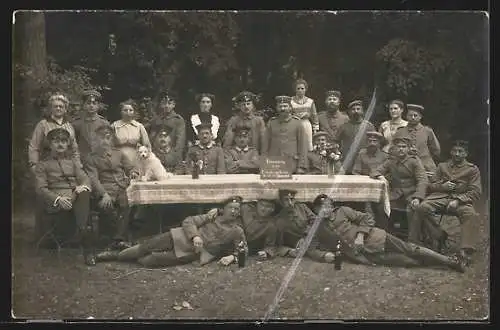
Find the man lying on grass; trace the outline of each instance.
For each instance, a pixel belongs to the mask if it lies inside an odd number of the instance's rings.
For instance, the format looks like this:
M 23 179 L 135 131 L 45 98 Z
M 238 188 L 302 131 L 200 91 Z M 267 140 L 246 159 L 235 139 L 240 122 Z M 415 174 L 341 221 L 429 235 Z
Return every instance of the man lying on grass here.
M 107 251 L 98 255 L 98 261 L 116 260 L 121 261 L 135 261 L 147 268 L 162 267 L 185 264 L 198 260 L 202 266 L 221 256 L 219 263 L 226 266 L 237 261 L 238 245 L 242 242 L 247 247 L 245 235 L 238 222 L 242 198 L 238 196 L 234 196 L 223 202 L 223 207 L 218 214 L 209 213 L 187 217 L 182 223 L 182 227 L 173 228 L 168 232 L 156 235 L 122 251 Z M 225 248 L 231 245 L 232 254 Z
M 356 211 L 348 207 L 335 207 L 331 198 L 325 195 L 319 195 L 313 203 L 315 211 L 321 219 L 321 223 L 317 230 L 309 247 L 307 253 L 312 259 L 325 262 L 333 262 L 332 253 L 338 240 L 342 243 L 344 255 L 349 259 L 359 261 L 359 256 L 366 258 L 370 263 L 383 265 L 420 266 L 426 265 L 445 266 L 460 272 L 464 272 L 466 265 L 461 259 L 446 256 L 424 247 L 409 242 L 405 242 L 381 229 L 374 226 L 375 222 L 370 214 Z

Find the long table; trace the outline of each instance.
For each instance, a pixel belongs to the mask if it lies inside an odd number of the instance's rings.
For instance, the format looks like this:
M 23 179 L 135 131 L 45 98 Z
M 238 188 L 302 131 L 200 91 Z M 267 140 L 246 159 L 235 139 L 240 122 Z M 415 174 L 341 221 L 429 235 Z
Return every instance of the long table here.
M 228 174 L 226 175 L 200 175 L 199 179 L 192 179 L 190 175 L 179 175 L 163 181 L 150 182 L 132 181 L 127 190 L 127 194 L 130 205 L 192 203 L 217 203 L 233 195 L 238 195 L 247 200 L 255 200 L 267 190 L 272 189 L 292 189 L 297 190 L 296 199 L 300 201 L 312 201 L 318 194 L 326 194 L 336 201 L 369 202 L 383 203 L 386 214 L 390 215 L 390 206 L 386 181 L 372 179 L 366 176 L 350 175 L 340 175 L 330 178 L 326 175 L 294 175 L 292 179 L 268 180 L 260 180 L 260 175 L 252 174 Z

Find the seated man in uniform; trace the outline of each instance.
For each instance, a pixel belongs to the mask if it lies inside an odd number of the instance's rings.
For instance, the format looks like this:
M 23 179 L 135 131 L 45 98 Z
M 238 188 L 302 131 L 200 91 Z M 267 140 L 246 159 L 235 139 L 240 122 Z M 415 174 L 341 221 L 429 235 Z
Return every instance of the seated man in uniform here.
M 185 174 L 191 174 L 193 169 L 193 163 L 197 162 L 200 166 L 200 174 L 225 174 L 226 170 L 224 157 L 224 153 L 221 147 L 217 146 L 214 141 L 211 128 L 211 124 L 201 124 L 196 127 L 198 134 L 198 138 L 199 142 L 189 148 L 188 150 L 184 168 Z
M 447 234 L 434 220 L 435 213 L 444 213 L 457 215 L 461 224 L 461 244 L 460 257 L 469 262 L 470 256 L 474 251 L 473 240 L 476 229 L 476 222 L 474 221 L 477 216 L 473 203 L 479 200 L 482 192 L 481 185 L 481 181 L 479 168 L 466 160 L 468 155 L 468 142 L 460 140 L 454 142 L 454 144 L 451 150 L 451 159 L 438 165 L 436 173 L 431 179 L 428 189 L 428 195 L 417 209 L 419 216 L 419 220 L 423 222 L 423 227 L 430 236 L 435 244 L 435 248 L 440 251 L 444 242 L 447 238 Z
M 239 225 L 238 220 L 240 216 L 242 198 L 237 195 L 224 201 L 222 210 L 217 214 L 210 213 L 187 217 L 182 223 L 182 227 L 173 228 L 168 232 L 156 235 L 142 242 L 120 252 L 116 251 L 99 254 L 99 260 L 135 261 L 146 267 L 163 267 L 184 264 L 199 260 L 201 265 L 208 263 L 220 256 L 219 262 L 226 266 L 237 261 L 237 248 L 240 243 L 247 244 L 243 229 Z M 231 245 L 232 254 L 227 251 L 227 245 Z
M 276 194 L 271 191 L 267 191 L 257 199 L 256 203 L 244 203 L 241 207 L 241 226 L 244 230 L 248 245 L 250 255 L 256 252 L 260 259 L 265 259 L 274 257 L 276 253 L 275 245 L 276 241 L 276 227 L 274 213 L 276 209 L 276 202 L 277 198 Z
M 152 137 L 153 142 L 153 146 L 152 150 L 164 167 L 166 171 L 170 173 L 174 173 L 176 169 L 180 164 L 182 160 L 182 154 L 175 151 L 172 147 L 172 140 L 170 135 L 172 131 L 168 126 L 163 125 L 155 126 L 155 131 Z
M 420 226 L 418 219 L 414 219 L 417 215 L 415 211 L 419 204 L 425 197 L 428 181 L 424 168 L 419 158 L 408 154 L 411 141 L 409 137 L 405 135 L 399 134 L 400 130 L 393 136 L 394 152 L 394 156 L 389 158 L 381 165 L 370 174 L 370 177 L 378 179 L 385 177 L 389 184 L 389 193 L 391 208 L 400 209 L 406 209 L 408 225 L 408 241 L 418 244 L 421 240 L 415 235 L 419 232 L 413 227 Z M 387 217 L 383 216 L 384 212 L 379 209 L 376 214 L 380 217 L 377 218 L 377 226 L 383 229 L 388 228 L 388 221 Z
M 255 174 L 259 173 L 259 155 L 257 151 L 254 147 L 249 146 L 249 140 L 250 126 L 238 125 L 233 128 L 234 134 L 234 145 L 233 145 L 225 150 L 225 159 L 227 171 L 228 174 Z
M 139 170 L 133 166 L 120 150 L 113 147 L 112 144 L 113 137 L 112 128 L 108 125 L 102 125 L 96 129 L 96 134 L 98 141 L 98 147 L 89 156 L 84 164 L 86 170 L 91 180 L 94 194 L 98 201 L 97 206 L 101 216 L 100 224 L 107 225 L 116 224 L 114 241 L 110 248 L 122 249 L 128 246 L 126 242 L 127 241 L 130 212 L 126 191 L 131 179 L 136 179 L 139 175 Z
M 409 242 L 405 242 L 381 229 L 374 227 L 374 221 L 371 215 L 356 211 L 346 206 L 334 207 L 332 199 L 324 195 L 319 195 L 314 202 L 320 209 L 319 214 L 321 222 L 307 250 L 310 257 L 321 262 L 334 262 L 333 252 L 336 248 L 337 241 L 340 240 L 342 251 L 347 258 L 357 260 L 360 255 L 375 264 L 412 266 L 423 265 L 436 265 L 448 267 L 459 272 L 465 272 L 465 265 L 460 259 L 443 255 L 424 247 Z
M 313 135 L 313 150 L 308 152 L 307 162 L 308 164 L 308 174 L 319 174 L 323 175 L 330 174 L 329 167 L 333 167 L 333 173 L 337 174 L 342 171 L 342 163 L 340 160 L 341 157 L 338 143 L 328 144 L 327 141 L 328 133 L 320 131 Z
M 44 160 L 38 163 L 35 168 L 36 188 L 37 193 L 41 198 L 45 205 L 46 215 L 57 222 L 61 218 L 75 218 L 80 240 L 83 250 L 86 265 L 95 265 L 95 259 L 93 251 L 92 233 L 89 227 L 89 215 L 91 183 L 87 175 L 82 169 L 79 161 L 72 157 L 72 147 L 70 144 L 71 138 L 70 134 L 66 129 L 60 128 L 55 128 L 48 132 L 46 139 L 50 148 L 50 155 Z M 57 220 L 51 217 L 57 217 Z

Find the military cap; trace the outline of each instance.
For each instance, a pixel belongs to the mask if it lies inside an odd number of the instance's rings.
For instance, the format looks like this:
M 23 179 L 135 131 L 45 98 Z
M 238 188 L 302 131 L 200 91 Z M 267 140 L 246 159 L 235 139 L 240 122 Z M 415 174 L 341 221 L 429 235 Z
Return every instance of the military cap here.
M 283 104 L 281 103 L 291 104 L 291 102 L 292 98 L 289 96 L 276 96 L 275 99 L 277 104 Z
M 225 206 L 231 203 L 238 203 L 238 204 L 242 203 L 243 199 L 241 196 L 231 196 L 223 201 L 222 204 Z
M 88 89 L 90 90 L 85 90 L 83 93 L 83 98 L 86 99 L 92 96 L 96 98 L 96 99 L 100 99 L 102 96 L 100 92 L 94 89 Z
M 113 132 L 113 130 L 111 126 L 107 124 L 102 124 L 96 128 L 95 133 L 96 134 L 100 136 L 104 136 L 107 134 L 112 134 Z
M 393 144 L 395 144 L 399 142 L 403 142 L 409 145 L 411 143 L 411 139 L 409 135 L 403 132 L 404 131 L 400 129 L 398 129 L 394 135 L 392 140 Z
M 276 193 L 276 190 L 265 190 L 263 193 L 258 196 L 257 200 L 273 201 L 274 203 L 278 197 Z
M 49 131 L 46 136 L 47 141 L 51 141 L 58 138 L 61 139 L 65 139 L 69 140 L 70 136 L 70 134 L 66 129 L 62 128 L 56 128 Z
M 215 95 L 214 95 L 210 93 L 200 93 L 195 96 L 195 101 L 199 103 L 203 97 L 208 97 L 213 103 L 215 100 Z
M 328 90 L 330 91 L 326 91 L 325 95 L 327 96 L 325 97 L 335 96 L 339 98 L 341 97 L 341 93 L 340 91 L 332 90 Z
M 366 133 L 367 137 L 375 137 L 379 139 L 379 140 L 383 140 L 384 138 L 384 136 L 380 133 L 376 131 L 369 131 L 367 132 Z
M 279 189 L 278 192 L 279 198 L 288 197 L 293 197 L 297 194 L 297 190 L 289 189 Z
M 196 130 L 199 132 L 203 129 L 209 129 L 211 132 L 212 126 L 210 123 L 202 123 L 196 126 Z
M 252 128 L 247 125 L 236 125 L 232 130 L 236 135 L 243 134 L 248 134 Z
M 314 199 L 312 203 L 314 207 L 316 207 L 320 206 L 327 201 L 332 199 L 327 195 L 325 194 L 320 194 Z
M 328 136 L 328 133 L 323 131 L 320 131 L 316 132 L 313 136 L 313 140 L 314 140 L 319 137 L 324 136 Z
M 422 105 L 412 104 L 408 104 L 406 105 L 407 111 L 416 111 L 420 113 L 421 114 L 423 114 L 424 110 L 424 107 Z
M 364 103 L 360 100 L 355 100 L 353 101 L 348 104 L 348 108 L 350 108 L 356 105 L 362 106 L 363 104 Z
M 468 141 L 462 140 L 458 139 L 460 140 L 457 140 L 453 141 L 452 147 L 460 147 L 466 149 L 464 150 L 468 150 L 468 145 L 469 145 Z
M 160 95 L 160 101 L 172 101 L 176 102 L 178 99 L 178 94 L 172 91 L 163 91 Z
M 234 98 L 234 102 L 239 103 L 250 101 L 254 102 L 255 104 L 257 96 L 253 93 L 248 91 L 242 91 Z
M 162 125 L 157 128 L 157 132 L 156 134 L 157 136 L 164 135 L 169 135 L 171 133 L 172 129 L 172 128 L 166 125 Z

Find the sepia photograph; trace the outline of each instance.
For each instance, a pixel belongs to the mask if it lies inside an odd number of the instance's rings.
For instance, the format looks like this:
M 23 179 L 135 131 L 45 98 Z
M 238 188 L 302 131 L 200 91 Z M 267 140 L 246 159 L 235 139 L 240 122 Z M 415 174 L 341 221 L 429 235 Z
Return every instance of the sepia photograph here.
M 488 321 L 490 317 L 490 65 L 489 12 L 479 11 L 307 11 L 201 10 L 197 11 L 107 10 L 22 10 L 12 13 L 12 151 L 11 316 L 14 320 L 119 321 L 172 320 L 268 322 L 279 321 Z

